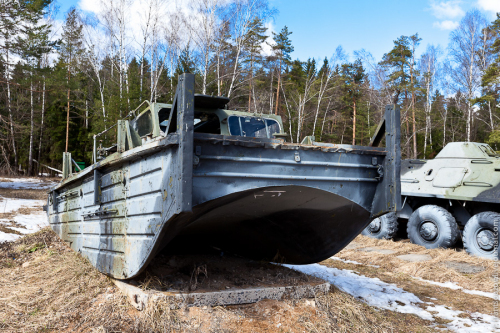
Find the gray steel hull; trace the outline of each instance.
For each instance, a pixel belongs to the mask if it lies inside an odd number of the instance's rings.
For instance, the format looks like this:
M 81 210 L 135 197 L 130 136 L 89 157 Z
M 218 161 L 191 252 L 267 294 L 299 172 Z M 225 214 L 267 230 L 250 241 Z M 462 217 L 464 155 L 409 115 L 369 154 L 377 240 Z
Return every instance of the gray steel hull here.
M 101 272 L 120 279 L 133 277 L 140 273 L 159 250 L 166 247 L 187 247 L 201 245 L 218 248 L 254 258 L 302 264 L 319 261 L 336 253 L 360 233 L 372 217 L 396 210 L 400 199 L 399 110 L 388 106 L 385 113 L 386 148 L 363 147 L 317 143 L 306 145 L 285 143 L 280 139 L 254 138 L 194 133 L 194 77 L 191 73 L 181 75 L 165 135 L 160 135 L 136 147 L 127 131 L 117 131 L 117 152 L 74 175 L 69 175 L 67 154 L 62 167 L 67 178 L 50 191 L 47 211 L 51 227 L 66 242 L 85 257 Z
M 192 212 L 179 212 L 179 190 L 182 184 L 177 161 L 177 144 L 174 138 L 165 138 L 141 147 L 139 151 L 125 152 L 110 162 L 92 166 L 98 173 L 89 168 L 71 177 L 55 188 L 49 199 L 49 222 L 53 229 L 74 249 L 86 257 L 102 272 L 118 278 L 130 278 L 139 274 L 159 249 L 184 239 L 194 244 L 202 243 L 254 258 L 272 259 L 276 256 L 289 263 L 307 263 L 320 261 L 336 253 L 353 239 L 368 224 L 375 196 L 381 185 L 378 171 L 385 158 L 385 150 L 380 148 L 361 149 L 333 145 L 321 147 L 277 143 L 279 140 L 239 138 L 208 134 L 195 134 L 193 151 L 198 160 L 192 170 Z

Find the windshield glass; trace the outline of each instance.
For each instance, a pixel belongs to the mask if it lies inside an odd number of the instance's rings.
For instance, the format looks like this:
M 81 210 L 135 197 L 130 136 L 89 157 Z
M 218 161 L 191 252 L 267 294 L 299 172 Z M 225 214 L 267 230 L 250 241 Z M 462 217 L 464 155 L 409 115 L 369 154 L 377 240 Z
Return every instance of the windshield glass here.
M 495 157 L 499 155 L 488 145 L 481 145 L 482 150 L 489 156 L 491 157 Z
M 236 116 L 229 116 L 228 118 L 229 130 L 231 135 L 247 137 L 273 138 L 273 134 L 280 133 L 280 128 L 278 122 L 272 119 L 268 119 L 252 117 Z
M 153 131 L 152 115 L 150 110 L 149 110 L 138 116 L 135 120 L 133 127 L 141 137 L 147 135 L 151 134 Z

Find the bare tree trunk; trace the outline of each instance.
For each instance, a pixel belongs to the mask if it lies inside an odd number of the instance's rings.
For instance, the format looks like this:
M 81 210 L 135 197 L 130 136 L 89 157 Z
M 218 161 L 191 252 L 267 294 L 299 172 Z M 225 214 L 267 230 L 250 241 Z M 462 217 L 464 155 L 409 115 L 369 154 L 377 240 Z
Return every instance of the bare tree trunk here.
M 494 129 L 493 116 L 492 114 L 491 101 L 488 101 L 488 107 L 490 122 L 490 126 L 492 132 Z
M 469 142 L 470 142 L 471 132 L 471 116 L 472 116 L 470 99 L 468 99 L 467 104 L 467 111 L 466 130 L 466 141 Z
M 325 74 L 324 72 L 323 75 L 321 79 L 321 82 L 319 91 L 317 107 L 316 109 L 314 122 L 313 127 L 312 135 L 315 135 L 315 131 L 320 108 L 323 97 L 326 90 L 328 86 L 328 84 L 331 78 L 331 72 L 329 68 L 328 68 Z M 323 77 L 326 75 L 326 78 Z
M 217 80 L 218 96 L 221 96 L 221 83 L 220 66 L 220 54 L 218 54 L 217 57 L 217 69 L 216 67 L 217 75 Z
M 249 95 L 248 106 L 248 110 L 249 114 L 251 112 L 251 108 L 252 92 L 252 88 L 253 70 L 253 55 L 252 57 L 251 55 L 250 77 L 251 75 L 249 82 Z
M 45 86 L 46 82 L 45 81 L 45 76 L 43 79 L 42 102 L 41 118 L 40 131 L 40 135 L 38 153 L 38 161 L 40 164 L 41 158 L 42 145 L 43 133 L 44 122 L 45 104 Z
M 10 76 L 9 65 L 10 67 L 9 58 L 9 49 L 7 49 L 6 52 L 6 70 L 7 92 L 7 105 L 9 116 L 10 128 L 10 132 L 12 140 L 12 144 L 15 162 L 15 166 L 17 169 L 18 163 L 18 156 L 16 148 L 14 131 L 13 120 L 11 105 L 11 99 L 10 80 Z
M 142 58 L 140 72 L 140 87 L 139 102 L 142 102 L 143 83 L 144 73 L 144 60 L 145 58 L 144 51 L 143 49 Z
M 326 107 L 322 123 L 321 131 L 319 140 L 321 143 L 322 137 L 322 136 L 324 129 L 325 122 L 327 114 L 331 100 L 331 98 L 329 98 L 327 108 Z
M 283 93 L 286 107 L 288 112 L 289 132 L 291 142 L 293 143 L 292 128 L 292 120 L 289 106 L 286 97 L 286 95 L 283 89 Z
M 241 45 L 238 44 L 237 46 L 237 50 L 235 59 L 235 63 L 233 67 L 233 73 L 230 86 L 229 88 L 228 97 L 231 97 L 231 95 L 233 91 L 237 75 L 237 71 L 241 49 Z
M 65 151 L 67 154 L 68 150 L 69 130 L 70 109 L 70 89 L 68 89 L 67 92 L 67 113 L 66 132 L 66 140 Z
M 278 115 L 279 96 L 279 92 L 281 84 L 281 79 L 280 81 L 281 75 L 281 60 L 280 58 L 279 64 L 280 64 L 279 68 L 278 79 L 278 83 L 276 97 L 275 114 L 276 115 Z
M 33 142 L 34 120 L 34 113 L 33 92 L 33 83 L 32 78 L 31 76 L 30 85 L 30 104 L 31 108 L 30 121 L 30 139 L 29 148 L 28 169 L 28 175 L 32 176 L 33 172 L 33 167 L 32 169 L 33 161 Z M 32 77 L 32 72 L 31 75 Z
M 446 130 L 447 114 L 447 108 L 445 108 L 445 112 L 443 124 L 443 148 L 446 144 Z
M 85 128 L 88 129 L 88 100 L 86 97 L 85 102 L 86 111 L 85 114 Z
M 353 136 L 352 145 L 355 145 L 356 143 L 355 139 L 356 137 L 356 102 L 353 98 Z
M 274 72 L 274 67 L 273 70 L 271 72 L 270 89 L 269 93 L 270 97 L 269 99 L 270 105 L 269 114 L 272 114 L 273 106 L 273 96 L 274 96 L 273 92 L 273 88 Z

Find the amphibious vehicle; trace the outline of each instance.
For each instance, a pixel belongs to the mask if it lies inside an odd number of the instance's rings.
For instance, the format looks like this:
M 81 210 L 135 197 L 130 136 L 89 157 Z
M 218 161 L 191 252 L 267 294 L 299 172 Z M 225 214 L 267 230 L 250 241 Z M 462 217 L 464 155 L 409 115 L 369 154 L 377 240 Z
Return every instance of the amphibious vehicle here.
M 363 230 L 372 218 L 396 210 L 400 199 L 399 184 L 399 109 L 388 106 L 384 117 L 386 147 L 365 147 L 312 142 L 305 144 L 287 142 L 280 116 L 226 110 L 227 98 L 194 94 L 194 75 L 181 74 L 173 104 L 152 103 L 139 113 L 131 112 L 132 120 L 120 120 L 112 130 L 116 130 L 116 145 L 106 148 L 97 145 L 98 135 L 94 136 L 94 163 L 83 170 L 72 174 L 70 153 L 65 153 L 63 161 L 63 180 L 49 192 L 48 213 L 50 225 L 64 241 L 90 261 L 99 271 L 119 279 L 132 278 L 141 272 L 158 251 L 165 247 L 209 247 L 255 259 L 301 264 L 321 261 L 338 252 Z

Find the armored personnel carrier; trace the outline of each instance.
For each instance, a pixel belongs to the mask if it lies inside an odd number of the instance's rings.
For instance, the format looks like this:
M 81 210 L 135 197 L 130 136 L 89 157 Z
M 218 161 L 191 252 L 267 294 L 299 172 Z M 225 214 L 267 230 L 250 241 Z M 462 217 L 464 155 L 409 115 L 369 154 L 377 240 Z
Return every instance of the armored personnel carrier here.
M 303 264 L 321 261 L 338 252 L 363 230 L 372 218 L 395 210 L 400 203 L 399 178 L 399 109 L 389 106 L 385 115 L 385 130 L 386 147 L 365 147 L 311 142 L 307 144 L 287 143 L 280 116 L 226 110 L 227 98 L 194 94 L 194 75 L 184 73 L 180 78 L 173 104 L 152 103 L 141 112 L 132 112 L 130 120 L 120 120 L 111 130 L 116 131 L 116 143 L 110 147 L 97 146 L 98 135 L 94 136 L 94 164 L 76 173 L 72 173 L 70 152 L 63 156 L 63 181 L 49 191 L 47 214 L 52 229 L 75 250 L 87 258 L 99 271 L 119 279 L 132 278 L 141 272 L 160 249 L 167 247 L 215 248 L 249 258 Z
M 427 248 L 448 247 L 453 246 L 461 235 L 466 252 L 470 254 L 488 258 L 495 258 L 498 254 L 498 227 L 500 223 L 500 157 L 488 144 L 467 142 L 448 143 L 433 160 L 403 160 L 401 166 L 401 177 L 402 209 L 396 213 L 390 213 L 372 221 L 362 234 L 377 238 L 392 238 L 407 221 L 406 229 L 408 237 L 413 243 L 425 246 Z

